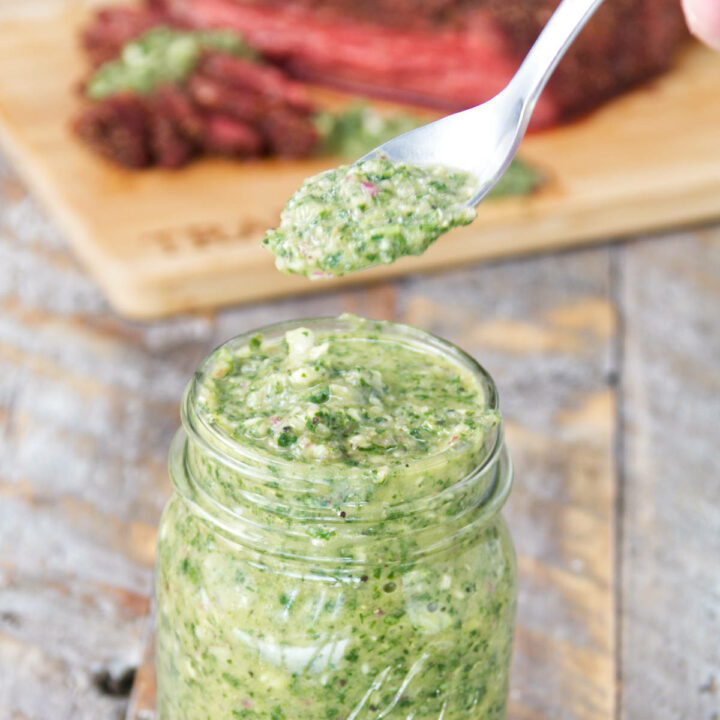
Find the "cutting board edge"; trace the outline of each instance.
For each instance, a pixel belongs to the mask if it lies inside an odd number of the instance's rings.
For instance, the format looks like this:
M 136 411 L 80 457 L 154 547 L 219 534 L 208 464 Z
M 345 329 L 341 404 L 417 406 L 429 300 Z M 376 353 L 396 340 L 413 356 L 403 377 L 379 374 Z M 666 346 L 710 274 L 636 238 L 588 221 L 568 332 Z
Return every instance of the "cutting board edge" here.
M 708 201 L 708 211 L 679 213 L 673 219 L 666 216 L 646 220 L 631 227 L 626 223 L 620 223 L 614 228 L 598 225 L 594 231 L 583 234 L 569 233 L 551 238 L 549 233 L 502 247 L 496 244 L 469 258 L 467 252 L 442 260 L 434 259 L 430 262 L 423 262 L 418 258 L 410 258 L 395 265 L 378 268 L 338 280 L 312 282 L 303 278 L 285 276 L 293 285 L 285 288 L 263 279 L 278 272 L 271 263 L 269 267 L 259 267 L 253 275 L 253 288 L 231 296 L 221 290 L 223 280 L 230 279 L 238 283 L 238 272 L 243 269 L 229 265 L 220 273 L 201 278 L 206 285 L 204 293 L 200 282 L 196 282 L 192 291 L 176 286 L 180 281 L 171 277 L 150 277 L 134 282 L 122 273 L 115 273 L 116 278 L 124 283 L 124 288 L 118 288 L 114 281 L 101 283 L 114 310 L 124 316 L 134 320 L 146 321 L 170 316 L 177 313 L 204 312 L 213 308 L 322 292 L 381 282 L 401 276 L 440 272 L 463 264 L 523 257 L 534 254 L 558 252 L 568 249 L 568 237 L 573 237 L 573 247 L 584 247 L 597 244 L 623 242 L 650 232 L 667 231 L 706 224 L 716 218 L 720 219 L 720 207 L 711 214 Z M 720 198 L 720 180 L 716 189 Z M 505 233 L 512 228 L 504 228 Z

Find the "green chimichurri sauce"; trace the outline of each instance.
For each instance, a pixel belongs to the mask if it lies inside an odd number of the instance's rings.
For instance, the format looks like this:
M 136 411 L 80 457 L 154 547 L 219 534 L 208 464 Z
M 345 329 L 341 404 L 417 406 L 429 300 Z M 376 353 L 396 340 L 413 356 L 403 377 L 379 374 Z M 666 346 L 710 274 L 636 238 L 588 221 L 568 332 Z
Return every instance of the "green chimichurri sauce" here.
M 237 33 L 229 30 L 207 30 L 197 31 L 172 29 L 164 26 L 158 26 L 147 31 L 135 39 L 125 44 L 119 58 L 102 64 L 89 79 L 86 86 L 87 97 L 98 100 L 123 92 L 146 94 L 163 84 L 181 82 L 193 71 L 203 50 L 217 50 L 240 57 L 255 60 L 258 56 Z
M 425 121 L 417 115 L 401 111 L 381 112 L 368 105 L 358 103 L 337 111 L 319 111 L 313 118 L 322 142 L 317 154 L 331 155 L 352 160 L 364 155 L 380 145 L 399 135 L 421 126 Z
M 476 216 L 475 208 L 466 205 L 474 193 L 477 184 L 472 174 L 443 167 L 420 167 L 391 161 L 385 156 L 379 155 L 351 166 L 344 165 L 309 178 L 291 198 L 282 214 L 280 226 L 267 232 L 264 242 L 275 256 L 278 269 L 310 277 L 339 276 L 381 264 L 389 264 L 403 256 L 421 254 L 442 234 L 454 227 L 469 224 Z
M 463 479 L 490 455 L 500 419 L 484 380 L 462 359 L 420 345 L 415 337 L 399 337 L 383 324 L 345 317 L 339 329 L 296 327 L 279 337 L 254 336 L 218 349 L 200 369 L 193 398 L 198 420 L 211 433 L 248 451 L 248 472 L 233 471 L 200 444 L 179 462 L 211 498 L 243 518 L 243 530 L 232 535 L 197 511 L 184 495 L 176 495 L 165 510 L 159 536 L 157 587 L 159 720 L 500 720 L 504 717 L 515 608 L 515 566 L 511 539 L 500 515 L 481 516 L 490 487 Z M 411 512 L 400 509 L 408 502 L 431 503 Z
M 300 328 L 287 332 L 282 340 L 266 341 L 258 334 L 246 346 L 234 349 L 223 347 L 213 356 L 199 395 L 200 415 L 232 439 L 289 460 L 316 463 L 339 463 L 371 469 L 386 468 L 443 452 L 457 443 L 481 446 L 487 429 L 498 424 L 498 412 L 487 408 L 482 389 L 467 370 L 406 345 L 381 339 L 380 333 L 316 335 L 312 330 Z

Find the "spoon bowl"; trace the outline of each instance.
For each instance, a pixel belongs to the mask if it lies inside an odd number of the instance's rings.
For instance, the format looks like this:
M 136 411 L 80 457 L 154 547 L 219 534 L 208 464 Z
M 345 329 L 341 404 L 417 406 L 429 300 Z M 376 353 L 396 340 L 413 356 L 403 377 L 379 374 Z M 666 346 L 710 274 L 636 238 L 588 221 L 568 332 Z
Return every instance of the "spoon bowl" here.
M 476 206 L 485 198 L 506 171 L 517 151 L 526 131 L 538 97 L 558 63 L 575 38 L 603 0 L 563 0 L 553 14 L 511 81 L 499 94 L 484 103 L 469 109 L 452 114 L 393 138 L 365 155 L 358 162 L 366 160 L 377 154 L 383 154 L 394 162 L 402 162 L 413 165 L 438 165 L 465 171 L 477 178 L 476 190 L 467 205 Z

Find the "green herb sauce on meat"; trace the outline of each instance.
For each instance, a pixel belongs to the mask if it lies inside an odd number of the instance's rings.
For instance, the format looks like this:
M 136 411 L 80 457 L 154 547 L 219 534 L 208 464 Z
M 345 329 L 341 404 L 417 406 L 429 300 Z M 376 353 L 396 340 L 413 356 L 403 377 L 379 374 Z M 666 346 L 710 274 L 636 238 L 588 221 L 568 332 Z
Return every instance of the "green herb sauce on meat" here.
M 255 60 L 258 56 L 237 33 L 227 30 L 188 31 L 159 26 L 147 31 L 137 38 L 125 44 L 119 58 L 104 63 L 93 73 L 86 85 L 87 97 L 98 100 L 123 92 L 147 94 L 164 84 L 181 82 L 194 70 L 203 50 L 216 50 L 240 57 Z

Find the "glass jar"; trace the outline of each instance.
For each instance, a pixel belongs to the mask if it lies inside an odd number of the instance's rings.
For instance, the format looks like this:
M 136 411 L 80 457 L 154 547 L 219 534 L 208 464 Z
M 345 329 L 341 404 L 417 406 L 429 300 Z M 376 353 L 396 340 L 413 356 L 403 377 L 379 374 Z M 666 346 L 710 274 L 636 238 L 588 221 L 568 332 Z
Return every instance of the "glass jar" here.
M 170 449 L 170 472 L 175 492 L 164 512 L 159 533 L 156 583 L 158 702 L 159 720 L 493 720 L 505 717 L 516 600 L 516 571 L 513 544 L 500 510 L 510 492 L 512 470 L 499 422 L 489 434 L 478 463 L 463 464 L 453 452 L 406 465 L 419 491 L 411 497 L 380 496 L 375 502 L 335 497 L 323 481 L 321 464 L 312 478 L 284 460 L 270 460 L 221 433 L 198 412 L 198 387 L 208 370 L 207 360 L 187 387 L 182 408 L 183 424 Z M 494 381 L 472 358 L 444 340 L 403 325 L 385 324 L 384 333 L 468 368 L 484 389 L 489 407 L 498 407 Z M 265 338 L 277 338 L 295 327 L 338 328 L 344 319 L 319 319 L 274 325 L 261 330 Z M 227 347 L 236 348 L 253 341 L 251 333 L 231 340 Z

